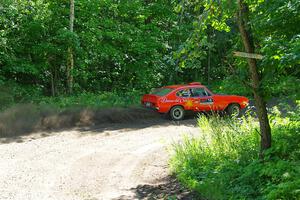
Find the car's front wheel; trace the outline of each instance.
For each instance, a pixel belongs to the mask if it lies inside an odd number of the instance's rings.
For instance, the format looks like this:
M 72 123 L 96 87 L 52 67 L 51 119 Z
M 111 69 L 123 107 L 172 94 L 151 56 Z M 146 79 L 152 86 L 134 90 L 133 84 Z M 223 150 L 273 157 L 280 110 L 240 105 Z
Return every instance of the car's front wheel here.
M 174 106 L 170 111 L 170 115 L 171 119 L 176 120 L 182 120 L 184 118 L 185 112 L 185 111 L 182 106 Z
M 239 117 L 241 114 L 241 110 L 239 105 L 237 104 L 230 104 L 227 109 L 227 112 L 229 116 L 234 117 Z

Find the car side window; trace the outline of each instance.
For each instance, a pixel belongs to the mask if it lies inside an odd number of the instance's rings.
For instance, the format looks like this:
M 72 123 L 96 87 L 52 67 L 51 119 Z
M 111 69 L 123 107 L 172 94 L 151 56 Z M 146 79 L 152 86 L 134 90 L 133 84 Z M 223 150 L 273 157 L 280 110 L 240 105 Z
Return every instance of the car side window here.
M 210 96 L 210 94 L 203 88 L 192 88 L 191 91 L 192 97 L 203 97 Z
M 176 94 L 176 96 L 181 97 L 182 97 L 186 98 L 191 96 L 191 92 L 190 89 L 182 89 L 184 90 L 179 90 Z

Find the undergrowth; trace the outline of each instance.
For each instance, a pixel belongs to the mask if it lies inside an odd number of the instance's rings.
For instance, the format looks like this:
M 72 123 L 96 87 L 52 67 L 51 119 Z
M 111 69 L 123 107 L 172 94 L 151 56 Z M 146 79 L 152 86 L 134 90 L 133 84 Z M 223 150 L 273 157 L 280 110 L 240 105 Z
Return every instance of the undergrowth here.
M 68 108 L 76 106 L 88 107 L 97 108 L 128 107 L 133 106 L 139 104 L 142 93 L 138 91 L 124 92 L 107 92 L 91 93 L 85 92 L 69 96 L 61 96 L 51 97 L 39 95 L 34 95 L 30 97 L 24 96 L 24 99 L 18 100 L 13 97 L 2 95 L 0 90 L 0 111 L 13 107 L 18 106 L 18 104 L 31 104 L 44 106 L 48 106 L 60 108 Z
M 263 82 L 262 86 L 264 91 L 264 95 L 267 99 L 271 99 L 274 97 L 279 97 L 283 100 L 286 96 L 287 98 L 295 100 L 300 99 L 300 89 L 298 86 L 300 83 L 300 79 L 296 77 L 292 76 L 284 77 L 277 77 L 267 81 L 269 82 Z M 214 81 L 210 86 L 213 92 L 223 94 L 230 94 L 241 95 L 249 97 L 253 96 L 251 90 L 245 86 L 233 76 L 229 76 L 224 79 L 220 81 Z
M 192 138 L 185 137 L 182 143 L 173 145 L 175 152 L 170 161 L 172 170 L 177 176 L 179 180 L 189 188 L 195 191 L 206 198 L 213 199 L 300 199 L 300 126 L 299 107 L 292 112 L 289 112 L 287 117 L 282 117 L 279 112 L 275 112 L 271 117 L 272 135 L 272 148 L 265 152 L 265 156 L 263 160 L 259 160 L 259 127 L 256 119 L 249 117 L 236 120 L 214 116 L 208 117 L 200 116 L 198 120 L 198 124 L 201 130 L 199 136 Z

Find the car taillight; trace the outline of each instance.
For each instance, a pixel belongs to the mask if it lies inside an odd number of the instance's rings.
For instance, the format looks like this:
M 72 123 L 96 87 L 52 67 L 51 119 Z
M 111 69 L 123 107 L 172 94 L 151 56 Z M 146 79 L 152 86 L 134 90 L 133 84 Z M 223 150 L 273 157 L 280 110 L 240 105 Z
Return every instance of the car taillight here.
M 245 106 L 248 106 L 249 104 L 249 102 L 247 101 L 245 101 L 241 103 Z

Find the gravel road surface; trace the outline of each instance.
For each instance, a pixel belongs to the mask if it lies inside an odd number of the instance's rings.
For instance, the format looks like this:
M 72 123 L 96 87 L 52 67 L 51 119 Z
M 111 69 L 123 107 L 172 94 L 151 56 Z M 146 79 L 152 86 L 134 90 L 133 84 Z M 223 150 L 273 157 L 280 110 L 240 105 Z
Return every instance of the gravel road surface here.
M 189 119 L 179 123 L 160 119 L 156 122 L 141 122 L 126 124 L 108 124 L 95 128 L 79 128 L 51 133 L 43 132 L 8 140 L 0 140 L 0 199 L 38 200 L 55 199 L 87 199 L 91 200 L 128 199 L 156 199 L 165 198 L 164 194 L 157 194 L 151 196 L 156 187 L 166 184 L 169 179 L 168 160 L 169 154 L 167 149 L 172 143 L 181 139 L 184 134 L 193 135 L 199 131 L 195 126 L 197 120 Z M 155 188 L 149 191 L 141 191 L 141 188 Z M 180 199 L 182 194 L 175 195 Z

